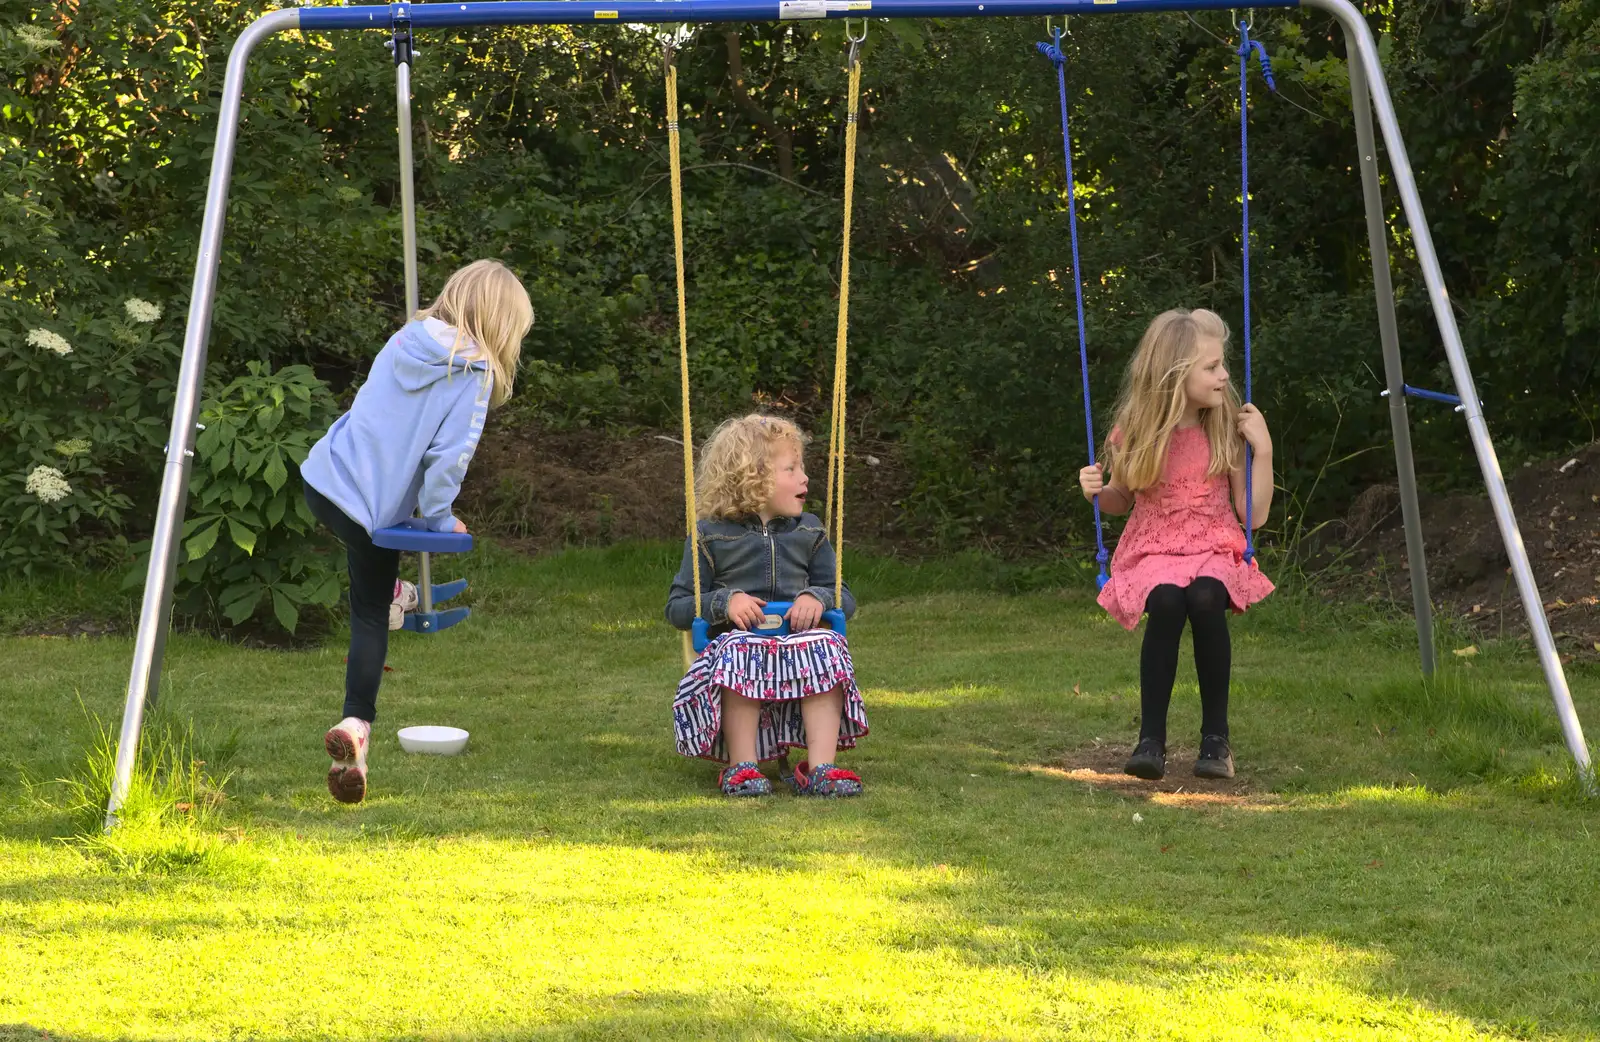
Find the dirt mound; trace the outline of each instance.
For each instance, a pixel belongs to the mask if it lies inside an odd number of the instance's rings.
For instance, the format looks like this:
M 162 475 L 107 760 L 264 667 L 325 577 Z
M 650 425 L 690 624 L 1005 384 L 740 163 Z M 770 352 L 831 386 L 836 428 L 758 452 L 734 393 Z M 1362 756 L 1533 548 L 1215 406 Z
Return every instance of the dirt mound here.
M 680 444 L 663 435 L 645 434 L 629 437 L 611 437 L 597 431 L 549 432 L 524 427 L 496 430 L 491 423 L 466 478 L 457 511 L 473 527 L 523 551 L 543 551 L 571 545 L 604 545 L 621 540 L 671 538 L 682 533 L 682 457 Z
M 550 431 L 531 425 L 496 429 L 493 418 L 464 484 L 457 513 L 475 528 L 521 551 L 538 552 L 569 546 L 598 546 L 631 539 L 682 539 L 684 529 L 682 442 L 671 433 L 650 431 L 622 434 L 593 429 Z M 856 545 L 892 545 L 901 483 L 893 452 L 884 446 L 852 445 L 848 464 L 847 535 Z M 826 442 L 813 444 L 807 454 L 813 508 L 818 510 L 826 495 Z
M 1563 652 L 1595 657 L 1600 636 L 1600 450 L 1599 441 L 1567 455 L 1521 467 L 1507 479 L 1510 497 L 1544 605 Z M 1507 555 L 1485 493 L 1422 498 L 1423 531 L 1431 596 L 1438 612 L 1449 612 L 1490 637 L 1526 634 L 1526 621 Z M 1397 489 L 1387 485 L 1370 488 L 1355 499 L 1336 538 L 1340 545 L 1326 548 L 1324 560 L 1337 560 L 1339 566 L 1325 573 L 1334 592 L 1386 596 L 1409 606 L 1411 589 Z M 1349 568 L 1347 580 L 1330 576 Z

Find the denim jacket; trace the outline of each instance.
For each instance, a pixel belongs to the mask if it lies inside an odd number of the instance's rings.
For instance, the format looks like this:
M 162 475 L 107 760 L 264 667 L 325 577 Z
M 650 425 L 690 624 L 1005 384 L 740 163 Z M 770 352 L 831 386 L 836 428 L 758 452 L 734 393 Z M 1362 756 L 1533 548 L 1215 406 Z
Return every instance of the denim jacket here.
M 821 519 L 809 512 L 796 517 L 777 517 L 764 525 L 757 516 L 738 521 L 707 519 L 698 521 L 702 610 L 714 636 L 732 629 L 727 612 L 732 594 L 740 591 L 765 601 L 791 601 L 804 592 L 815 596 L 826 610 L 841 607 L 847 618 L 855 613 L 855 600 L 847 585 L 843 589 L 843 604 L 834 605 L 837 560 Z M 695 617 L 691 546 L 686 538 L 681 566 L 672 583 L 665 612 L 667 620 L 678 629 L 689 630 Z

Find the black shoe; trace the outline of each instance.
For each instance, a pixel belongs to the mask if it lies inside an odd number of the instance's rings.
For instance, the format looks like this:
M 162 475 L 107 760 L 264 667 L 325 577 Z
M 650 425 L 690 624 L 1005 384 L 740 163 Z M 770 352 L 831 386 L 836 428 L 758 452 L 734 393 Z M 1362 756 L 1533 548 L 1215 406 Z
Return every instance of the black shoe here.
M 1125 773 L 1146 780 L 1161 780 L 1164 776 L 1166 767 L 1165 746 L 1161 740 L 1150 737 L 1140 739 L 1124 768 Z
M 1235 773 L 1229 742 L 1226 736 L 1216 735 L 1207 735 L 1202 738 L 1199 756 L 1195 763 L 1193 773 L 1198 777 L 1210 779 L 1232 779 Z

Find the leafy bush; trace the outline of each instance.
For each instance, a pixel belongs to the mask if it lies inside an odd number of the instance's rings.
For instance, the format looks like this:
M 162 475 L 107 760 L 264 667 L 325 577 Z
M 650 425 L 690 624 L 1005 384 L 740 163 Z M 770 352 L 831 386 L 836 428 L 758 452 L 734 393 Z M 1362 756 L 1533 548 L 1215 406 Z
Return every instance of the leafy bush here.
M 147 520 L 129 509 L 155 486 L 175 331 L 192 269 L 226 50 L 262 7 L 230 0 L 80 0 L 69 6 L 0 1 L 0 466 L 0 568 L 116 556 Z M 856 442 L 894 440 L 911 467 L 906 521 L 951 543 L 1063 544 L 1087 532 L 1071 486 L 1082 455 L 1055 78 L 1032 48 L 1040 30 L 1016 20 L 892 22 L 868 40 L 855 230 L 852 376 Z M 524 404 L 554 426 L 671 426 L 677 410 L 674 269 L 659 51 L 649 34 L 599 26 L 483 28 L 431 37 L 414 75 L 420 270 L 425 299 L 465 260 L 498 256 L 523 275 L 540 318 L 528 346 Z M 1509 458 L 1592 436 L 1600 303 L 1594 260 L 1596 149 L 1596 1 L 1367 4 L 1485 405 Z M 824 429 L 837 281 L 844 71 L 841 24 L 805 22 L 703 31 L 679 55 L 691 363 L 702 417 L 777 401 Z M 399 194 L 392 106 L 393 66 L 373 33 L 265 40 L 254 58 L 243 108 L 210 353 L 218 372 L 309 363 L 342 391 L 401 320 Z M 1106 408 L 1141 325 L 1166 306 L 1210 306 L 1240 327 L 1236 62 L 1220 14 L 1086 19 L 1067 41 L 1088 331 L 1096 399 Z M 1291 491 L 1316 481 L 1326 458 L 1351 461 L 1323 479 L 1317 502 L 1331 513 L 1361 485 L 1388 478 L 1387 425 L 1342 45 L 1323 12 L 1262 12 L 1256 31 L 1273 51 L 1279 92 L 1254 91 L 1257 396 L 1273 423 L 1280 478 Z M 229 618 L 267 610 L 286 626 L 325 592 L 316 565 L 242 548 L 215 500 L 186 538 L 235 558 L 185 580 Z M 1392 251 L 1407 372 L 1415 385 L 1448 378 L 1405 229 L 1395 228 Z M 1414 438 L 1425 483 L 1475 482 L 1477 470 L 1453 413 L 1416 409 Z M 168 318 L 145 326 L 123 318 L 126 297 L 167 302 Z M 33 329 L 64 337 L 76 353 L 58 356 Z
M 273 373 L 262 363 L 250 362 L 246 374 L 217 389 L 202 402 L 188 512 L 183 531 L 183 559 L 177 569 L 179 610 L 210 619 L 221 616 L 235 627 L 259 615 L 294 633 L 306 608 L 331 608 L 340 597 L 338 557 L 317 534 L 317 524 L 304 503 L 297 469 L 338 411 L 329 387 L 304 365 L 287 366 Z M 130 578 L 143 578 L 142 568 Z
M 159 470 L 171 396 L 171 364 L 178 351 L 158 306 L 132 297 L 114 308 L 99 299 L 80 309 L 65 306 L 49 318 L 28 326 L 14 303 L 0 303 L 0 432 L 0 570 L 31 574 L 39 568 L 113 556 L 135 494 L 146 492 Z

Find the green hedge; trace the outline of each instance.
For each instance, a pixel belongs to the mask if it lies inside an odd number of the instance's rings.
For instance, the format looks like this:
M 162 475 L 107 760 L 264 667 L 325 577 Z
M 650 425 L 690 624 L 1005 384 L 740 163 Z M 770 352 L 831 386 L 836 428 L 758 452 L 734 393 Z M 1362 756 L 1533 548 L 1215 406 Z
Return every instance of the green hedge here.
M 42 6 L 0 1 L 0 420 L 0 568 L 43 568 L 100 557 L 117 561 L 148 530 L 228 44 L 264 7 L 236 2 L 93 0 Z M 1023 546 L 1084 539 L 1086 519 L 1072 487 L 1083 449 L 1054 75 L 1032 46 L 1040 26 L 1011 21 L 874 24 L 867 47 L 852 299 L 856 435 L 897 443 L 911 468 L 907 523 L 954 546 L 982 537 Z M 496 255 L 524 274 L 539 315 L 522 380 L 530 405 L 547 425 L 671 426 L 677 405 L 672 250 L 659 52 L 650 36 L 622 25 L 423 33 L 414 104 L 423 295 L 465 259 Z M 1508 459 L 1592 437 L 1600 308 L 1599 1 L 1434 3 L 1368 4 L 1489 416 Z M 823 432 L 837 290 L 843 39 L 837 22 L 705 28 L 680 55 L 691 339 L 700 416 L 779 401 Z M 402 318 L 392 64 L 377 32 L 275 38 L 262 45 L 249 77 L 211 347 L 211 399 L 221 402 L 234 374 L 342 393 Z M 1258 13 L 1281 89 L 1253 95 L 1256 383 L 1289 493 L 1303 498 L 1332 458 L 1310 512 L 1337 515 L 1350 492 L 1388 476 L 1387 428 L 1345 69 L 1332 21 L 1312 11 Z M 1239 324 L 1236 62 L 1222 15 L 1075 19 L 1069 46 L 1093 382 L 1105 408 L 1143 323 L 1169 305 L 1209 305 Z M 1392 241 L 1410 382 L 1443 386 L 1449 378 L 1403 230 Z M 1416 438 L 1424 480 L 1441 487 L 1475 478 L 1457 416 L 1418 405 Z M 281 561 L 259 575 L 253 613 L 291 623 L 294 586 L 322 604 L 324 583 Z M 188 577 L 200 600 L 238 618 L 245 602 L 234 557 Z M 248 553 L 237 538 L 198 543 L 201 555 Z

